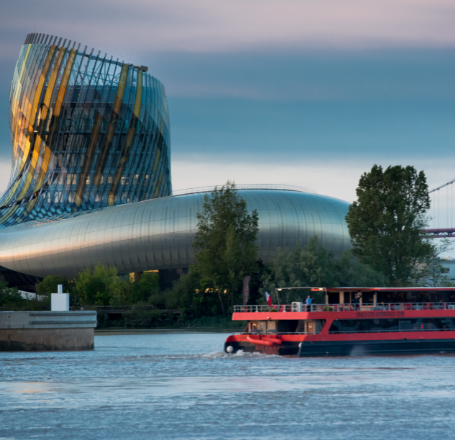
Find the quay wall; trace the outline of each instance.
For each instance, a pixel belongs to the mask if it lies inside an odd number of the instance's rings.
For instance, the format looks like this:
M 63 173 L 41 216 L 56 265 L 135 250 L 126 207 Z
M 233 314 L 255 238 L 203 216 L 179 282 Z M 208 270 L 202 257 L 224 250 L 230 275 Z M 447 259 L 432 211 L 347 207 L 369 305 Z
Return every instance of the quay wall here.
M 94 350 L 94 329 L 97 323 L 95 311 L 63 312 L 53 312 L 47 311 L 43 312 L 21 311 L 5 311 L 0 313 L 0 351 L 48 351 L 59 350 L 63 351 L 78 350 Z

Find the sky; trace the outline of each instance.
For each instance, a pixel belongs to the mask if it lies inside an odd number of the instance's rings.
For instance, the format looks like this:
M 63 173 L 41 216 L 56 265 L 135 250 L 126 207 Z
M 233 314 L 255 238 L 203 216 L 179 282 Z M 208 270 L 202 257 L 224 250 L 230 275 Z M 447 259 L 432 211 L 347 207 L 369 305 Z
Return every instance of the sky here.
M 172 154 L 173 190 L 226 183 L 228 179 L 237 183 L 286 184 L 308 187 L 318 193 L 353 202 L 359 177 L 374 165 L 412 165 L 426 173 L 430 189 L 455 178 L 455 0 L 99 0 L 95 1 L 41 0 L 13 0 L 0 2 L 0 190 L 6 186 L 10 173 L 11 150 L 9 135 L 8 100 L 10 83 L 19 50 L 28 32 L 41 32 L 77 41 L 125 61 L 148 66 L 149 72 L 165 85 L 170 110 Z

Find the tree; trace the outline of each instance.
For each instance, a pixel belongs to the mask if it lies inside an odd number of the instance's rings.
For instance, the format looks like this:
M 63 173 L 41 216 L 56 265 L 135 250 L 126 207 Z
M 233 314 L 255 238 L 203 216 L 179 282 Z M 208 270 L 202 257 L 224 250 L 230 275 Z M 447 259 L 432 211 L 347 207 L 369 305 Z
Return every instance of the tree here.
M 433 252 L 425 257 L 416 267 L 413 274 L 413 280 L 415 285 L 420 286 L 443 287 L 448 287 L 452 284 L 446 276 L 446 268 L 442 265 L 443 259 L 441 255 L 452 249 L 452 245 L 449 239 L 442 239 L 439 243 L 439 245 L 433 247 Z
M 333 254 L 319 244 L 317 236 L 314 236 L 303 249 L 298 242 L 293 249 L 277 249 L 277 254 L 275 259 L 266 265 L 266 269 L 262 276 L 262 282 L 265 289 L 273 296 L 277 287 L 371 287 L 385 286 L 385 277 L 369 266 L 358 262 L 350 251 L 345 251 L 340 259 L 336 259 Z M 281 302 L 288 303 L 295 301 L 301 301 L 311 292 L 299 290 L 284 291 L 280 298 Z M 312 292 L 311 295 L 316 302 L 323 303 L 325 299 L 322 292 Z M 265 303 L 264 294 L 259 302 Z M 279 300 L 275 296 L 274 301 Z
M 21 296 L 19 292 L 17 287 L 8 287 L 8 283 L 4 279 L 0 279 L 0 307 L 13 307 L 15 308 L 20 306 L 26 302 Z
M 74 289 L 77 296 L 77 302 L 86 305 L 94 305 L 105 306 L 110 304 L 113 294 L 112 289 L 112 285 L 120 281 L 117 276 L 118 270 L 114 267 L 107 267 L 100 263 L 94 267 L 93 272 L 88 268 L 78 274 L 74 280 Z
M 209 289 L 204 284 L 201 279 L 198 265 L 191 265 L 187 274 L 183 274 L 173 285 L 172 289 L 166 292 L 166 307 L 170 309 L 179 308 L 189 317 L 211 316 L 218 314 L 218 300 Z
M 109 287 L 110 299 L 110 305 L 117 306 L 130 304 L 131 300 L 131 286 L 129 282 L 117 278 L 112 281 Z
M 157 272 L 144 272 L 141 276 L 139 281 L 132 286 L 132 303 L 147 302 L 151 296 L 151 295 L 159 293 L 159 276 Z
M 63 290 L 66 294 L 69 290 L 69 286 L 68 282 L 65 277 L 56 275 L 47 275 L 43 280 L 43 281 L 38 284 L 37 289 L 37 294 L 42 296 L 46 296 L 50 297 L 51 293 L 58 293 L 58 285 L 62 284 Z
M 198 228 L 193 244 L 195 254 L 202 283 L 210 291 L 217 294 L 222 313 L 225 314 L 225 293 L 230 292 L 231 304 L 238 294 L 243 277 L 257 271 L 257 256 L 258 250 L 255 242 L 258 231 L 258 214 L 256 209 L 249 215 L 246 202 L 238 193 L 234 182 L 229 181 L 220 188 L 216 187 L 209 198 L 208 194 L 204 197 L 203 212 L 197 214 Z
M 421 231 L 426 225 L 427 220 L 425 216 L 430 206 L 430 202 L 425 175 L 423 171 L 417 172 L 414 167 L 389 166 L 384 172 L 381 166 L 374 165 L 370 172 L 361 176 L 357 190 L 357 200 L 350 206 L 346 219 L 351 237 L 353 254 L 363 263 L 368 264 L 385 275 L 389 286 L 402 286 L 414 284 L 419 271 L 419 264 L 435 253 L 435 246 L 430 243 Z

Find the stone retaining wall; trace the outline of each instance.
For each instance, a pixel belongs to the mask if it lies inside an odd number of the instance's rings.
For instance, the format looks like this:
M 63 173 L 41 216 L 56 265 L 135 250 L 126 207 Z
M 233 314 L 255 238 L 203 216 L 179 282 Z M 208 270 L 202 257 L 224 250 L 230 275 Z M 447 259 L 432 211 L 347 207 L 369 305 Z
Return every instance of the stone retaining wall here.
M 39 351 L 62 350 L 87 350 L 94 349 L 94 329 L 96 325 L 96 312 L 92 311 L 68 312 L 7 312 L 0 312 L 0 351 Z

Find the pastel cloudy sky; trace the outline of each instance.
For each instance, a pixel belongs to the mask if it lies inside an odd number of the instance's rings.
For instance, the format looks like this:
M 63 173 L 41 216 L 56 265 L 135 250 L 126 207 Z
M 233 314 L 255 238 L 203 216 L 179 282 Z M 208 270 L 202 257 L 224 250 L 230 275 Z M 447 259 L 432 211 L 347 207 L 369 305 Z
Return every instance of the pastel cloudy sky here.
M 228 178 L 239 183 L 285 183 L 309 187 L 320 193 L 352 201 L 360 174 L 376 163 L 412 165 L 425 170 L 431 188 L 455 177 L 455 0 L 71 0 L 15 0 L 0 3 L 0 186 L 4 187 L 9 177 L 10 145 L 8 125 L 8 99 L 10 83 L 18 52 L 28 32 L 42 32 L 78 41 L 130 62 L 149 66 L 149 72 L 165 84 L 169 101 L 172 139 L 173 189 L 224 183 Z

